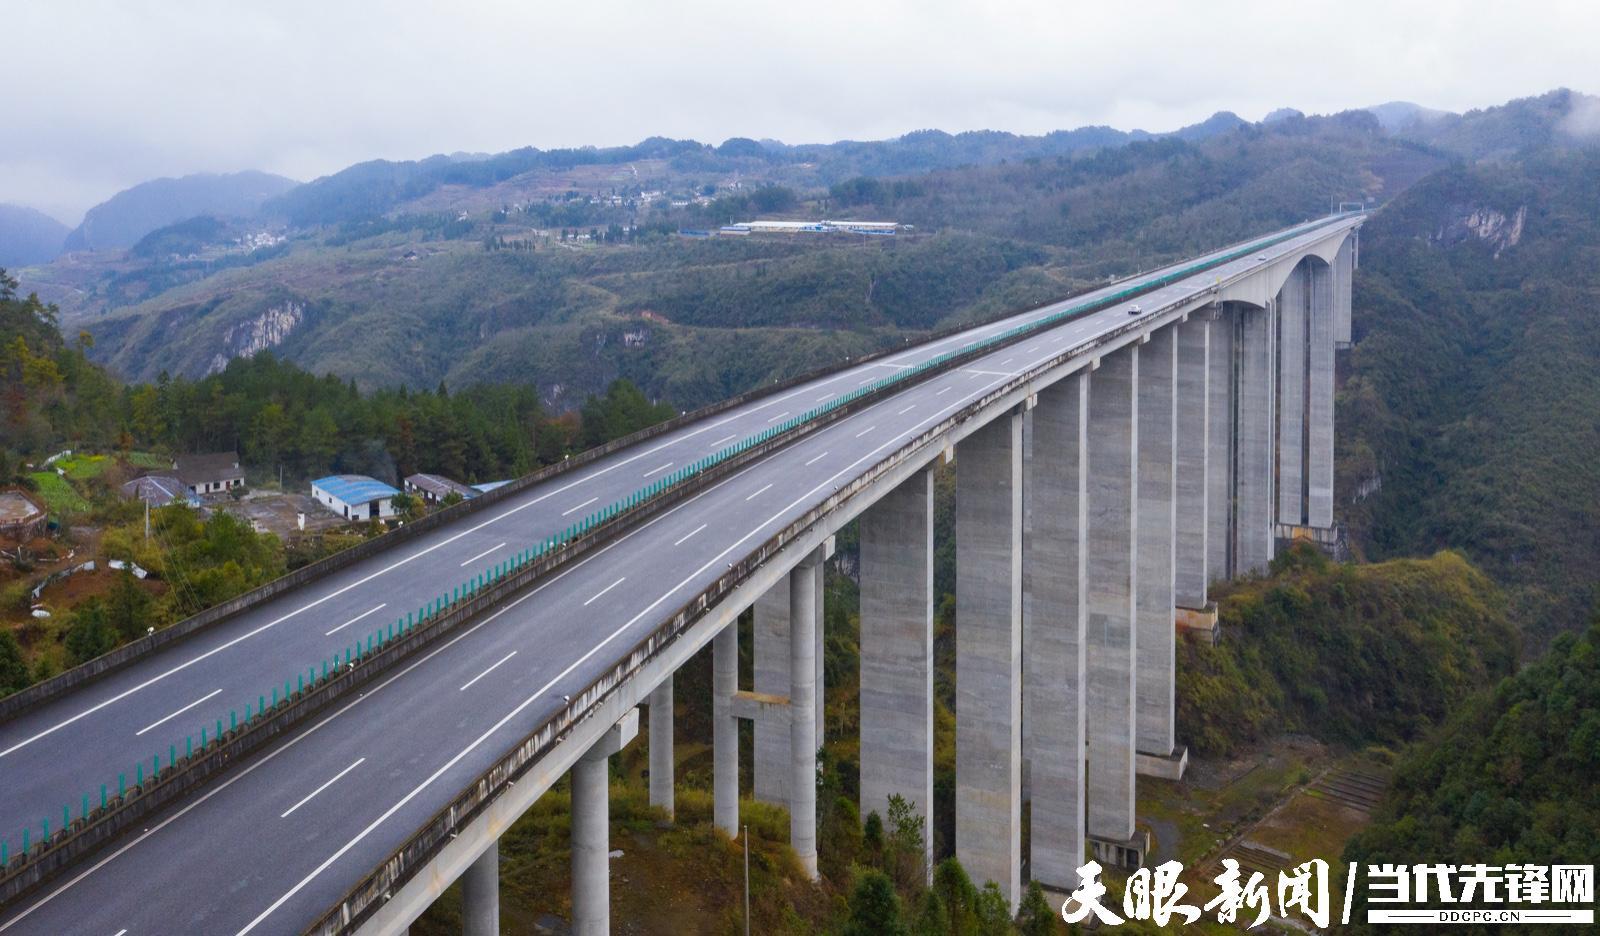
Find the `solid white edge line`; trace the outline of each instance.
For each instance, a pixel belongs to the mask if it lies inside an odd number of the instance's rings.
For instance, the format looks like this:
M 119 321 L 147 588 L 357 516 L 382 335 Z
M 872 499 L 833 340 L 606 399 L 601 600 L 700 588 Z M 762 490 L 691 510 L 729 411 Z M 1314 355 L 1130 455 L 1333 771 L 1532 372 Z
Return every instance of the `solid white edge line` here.
M 365 761 L 366 757 L 361 757 L 324 783 L 280 815 L 280 819 L 286 818 L 291 814 Z
M 188 711 L 219 694 L 222 690 L 218 688 L 210 693 L 182 707 L 140 730 L 135 732 L 135 736 L 141 736 L 153 729 Z
M 808 467 L 825 457 L 830 453 L 825 451 L 804 463 L 804 467 Z
M 648 478 L 672 466 L 674 462 L 670 461 L 659 466 L 644 473 L 641 477 Z
M 747 502 L 753 499 L 772 487 L 774 483 L 768 483 L 768 484 L 746 497 L 745 500 Z

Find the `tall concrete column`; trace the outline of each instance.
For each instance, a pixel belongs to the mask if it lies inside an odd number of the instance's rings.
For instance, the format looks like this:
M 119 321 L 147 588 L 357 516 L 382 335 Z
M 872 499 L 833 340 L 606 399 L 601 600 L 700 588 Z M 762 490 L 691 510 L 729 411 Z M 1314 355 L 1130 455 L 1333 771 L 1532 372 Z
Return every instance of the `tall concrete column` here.
M 1292 270 L 1278 297 L 1279 338 L 1277 523 L 1300 526 L 1304 521 L 1304 440 L 1307 296 L 1307 264 L 1303 262 Z
M 1356 235 L 1352 234 L 1342 242 L 1335 258 L 1333 274 L 1334 305 L 1333 320 L 1333 339 L 1337 346 L 1348 346 L 1352 339 L 1352 329 L 1351 325 L 1354 258 Z
M 603 936 L 609 932 L 609 812 L 608 766 L 606 757 L 584 755 L 571 770 L 572 897 L 574 934 Z
M 956 655 L 956 854 L 975 882 L 994 881 L 1013 908 L 1020 898 L 1021 770 L 1021 491 L 1021 413 L 999 417 L 958 444 L 956 527 L 957 587 Z
M 1219 319 L 1210 323 L 1208 435 L 1209 460 L 1207 482 L 1207 572 L 1211 581 L 1228 580 L 1233 574 L 1230 554 L 1233 504 L 1234 362 L 1234 319 L 1225 306 L 1219 306 Z
M 1076 869 L 1084 863 L 1085 843 L 1086 615 L 1087 439 L 1090 375 L 1082 371 L 1042 391 L 1032 415 L 1031 452 L 1024 469 L 1030 523 L 1025 526 L 1023 584 L 1024 685 L 1027 705 L 1024 728 L 1030 763 L 1030 877 L 1048 887 L 1070 891 L 1078 885 Z
M 1236 572 L 1265 572 L 1273 554 L 1275 504 L 1272 497 L 1273 451 L 1273 309 L 1246 308 L 1241 312 L 1236 436 L 1237 441 L 1235 501 L 1235 540 Z
M 781 581 L 758 600 L 754 610 L 754 659 L 753 688 L 755 692 L 786 697 L 790 689 L 790 585 Z M 788 709 L 780 705 L 761 708 L 754 720 L 754 757 L 753 772 L 754 794 L 757 800 L 783 806 L 788 805 L 790 732 Z M 816 725 L 823 725 L 822 629 L 819 618 L 813 622 L 812 632 L 816 635 L 815 663 Z M 814 576 L 815 608 L 822 608 L 823 575 Z
M 782 580 L 760 597 L 754 606 L 753 649 L 753 691 L 786 698 L 790 690 L 790 608 L 790 582 Z M 782 706 L 766 706 L 759 711 L 753 721 L 754 742 L 752 771 L 754 797 L 759 801 L 787 807 L 790 772 L 790 731 L 788 709 Z
M 1198 609 L 1206 607 L 1209 553 L 1210 437 L 1210 348 L 1213 322 L 1207 313 L 1195 312 L 1188 322 L 1178 325 L 1176 413 L 1175 603 L 1179 606 Z
M 739 833 L 739 743 L 737 721 L 733 709 L 733 699 L 738 687 L 738 641 L 737 622 L 729 624 L 713 638 L 714 748 L 714 819 L 716 827 L 735 839 Z
M 674 705 L 673 675 L 668 675 L 648 697 L 649 713 L 649 796 L 651 805 L 664 811 L 669 821 L 674 818 L 675 810 Z
M 462 911 L 464 936 L 499 936 L 498 865 L 498 839 L 462 874 Z
M 1137 527 L 1139 347 L 1134 344 L 1104 357 L 1094 375 L 1089 407 L 1087 576 L 1088 638 L 1088 800 L 1087 827 L 1089 836 L 1115 841 L 1129 840 L 1135 831 L 1135 661 L 1136 654 L 1135 597 L 1137 580 L 1135 531 Z
M 622 749 L 638 734 L 638 711 L 635 707 L 581 756 L 571 771 L 571 851 L 573 936 L 606 936 L 609 932 L 609 775 L 608 758 Z
M 1136 751 L 1164 757 L 1174 752 L 1175 686 L 1174 562 L 1175 540 L 1176 328 L 1168 327 L 1155 330 L 1139 352 L 1138 392 L 1137 571 L 1136 614 L 1137 630 L 1135 666 L 1137 675 Z
M 929 469 L 906 481 L 863 513 L 860 525 L 860 813 L 864 817 L 873 812 L 886 819 L 890 795 L 903 796 L 924 821 L 925 870 L 932 870 L 933 738 L 933 476 Z
M 1334 449 L 1334 352 L 1335 318 L 1334 271 L 1322 263 L 1315 263 L 1310 268 L 1309 291 L 1310 303 L 1309 334 L 1307 485 L 1307 524 L 1313 527 L 1327 528 L 1333 525 Z
M 791 775 L 788 792 L 791 827 L 791 846 L 805 872 L 814 881 L 818 876 L 815 814 L 817 731 L 816 706 L 816 630 L 819 613 L 816 584 L 821 575 L 821 549 L 800 563 L 790 574 L 790 653 L 791 659 L 790 720 Z

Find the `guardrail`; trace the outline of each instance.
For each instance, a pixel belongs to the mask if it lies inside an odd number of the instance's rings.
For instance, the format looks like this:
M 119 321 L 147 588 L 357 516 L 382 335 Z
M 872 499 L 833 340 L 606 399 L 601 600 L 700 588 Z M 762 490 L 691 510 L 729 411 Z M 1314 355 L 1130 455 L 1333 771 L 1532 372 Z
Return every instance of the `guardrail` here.
M 704 590 L 677 609 L 606 672 L 569 700 L 564 707 L 515 745 L 510 753 L 470 782 L 452 802 L 440 810 L 304 932 L 321 936 L 334 936 L 360 924 L 431 859 L 505 789 L 547 754 L 589 710 L 633 675 L 651 658 L 736 588 L 770 557 L 833 511 L 934 440 L 1014 390 L 1014 386 L 1058 366 L 1060 362 L 1082 352 L 1087 342 L 1072 346 L 957 411 L 908 442 L 755 548 Z M 1205 264 L 1205 269 L 1309 232 L 1313 228 L 1302 228 L 1295 233 L 1251 246 Z M 879 382 L 897 387 L 928 376 L 931 368 L 919 377 L 916 369 L 904 373 L 903 379 Z M 956 356 L 980 356 L 994 350 L 994 344 L 987 341 Z M 1001 333 L 1018 342 L 1035 333 L 1035 327 Z M 1120 293 L 1094 301 L 1095 309 L 1121 301 L 1126 296 Z M 1052 316 L 1040 321 L 1059 325 L 1060 318 Z M 1173 273 L 1158 285 L 1165 285 L 1180 277 Z M 1140 325 L 1132 322 L 1115 332 Z
M 231 709 L 226 730 L 218 717 L 214 736 L 202 726 L 198 752 L 187 735 L 181 760 L 175 742 L 168 747 L 165 772 L 158 750 L 147 782 L 138 763 L 132 789 L 119 774 L 117 796 L 110 796 L 108 783 L 100 785 L 97 805 L 91 805 L 91 793 L 82 794 L 78 820 L 71 819 L 71 803 L 63 806 L 62 821 L 53 837 L 46 817 L 37 849 L 24 830 L 21 853 L 12 861 L 7 840 L 0 840 L 0 903 L 8 902 L 167 804 L 189 793 L 237 762 L 455 630 L 462 623 L 498 605 L 542 577 L 703 490 L 753 460 L 844 417 L 879 398 L 1060 323 L 1316 229 L 1334 218 L 1249 245 L 1016 327 L 863 386 L 806 413 L 726 447 L 603 508 L 427 605 L 347 648 L 342 659 L 336 654 L 294 675 L 294 689 L 285 679 L 281 699 L 274 684 L 269 708 L 264 692 L 253 712 L 248 703 L 242 725 Z M 518 491 L 556 472 L 537 473 L 515 483 Z M 629 443 L 619 442 L 593 450 L 586 463 Z M 491 499 L 489 494 L 466 503 L 503 500 L 507 494 Z M 671 431 L 658 427 L 634 437 Z M 769 388 L 740 402 L 776 391 Z M 428 519 L 440 518 L 466 504 Z

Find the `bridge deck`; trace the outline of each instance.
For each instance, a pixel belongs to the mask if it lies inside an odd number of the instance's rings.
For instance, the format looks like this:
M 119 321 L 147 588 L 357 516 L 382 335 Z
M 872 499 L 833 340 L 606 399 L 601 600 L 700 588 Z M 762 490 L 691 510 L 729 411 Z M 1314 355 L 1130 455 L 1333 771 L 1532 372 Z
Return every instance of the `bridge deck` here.
M 1063 352 L 1130 324 L 1124 305 L 1078 318 L 904 390 L 751 465 L 565 570 L 406 666 L 357 701 L 301 731 L 79 874 L 4 915 L 0 933 L 294 932 L 322 913 L 464 786 L 679 605 L 766 537 L 929 426 Z M 16 829 L 59 811 L 61 802 L 124 770 L 232 706 L 241 710 L 261 685 L 347 646 L 353 638 L 566 525 L 591 501 L 604 504 L 634 490 L 668 463 L 680 465 L 884 374 L 1069 305 L 1064 302 L 830 375 L 617 453 L 570 478 L 557 478 L 500 507 L 332 575 L 0 727 L 0 762 L 7 788 L 0 829 Z M 1214 281 L 1256 267 L 1254 254 L 1138 298 L 1148 310 L 1204 293 Z M 1329 234 L 1325 228 L 1269 248 L 1269 256 L 1285 255 Z M 163 722 L 198 699 L 204 703 Z

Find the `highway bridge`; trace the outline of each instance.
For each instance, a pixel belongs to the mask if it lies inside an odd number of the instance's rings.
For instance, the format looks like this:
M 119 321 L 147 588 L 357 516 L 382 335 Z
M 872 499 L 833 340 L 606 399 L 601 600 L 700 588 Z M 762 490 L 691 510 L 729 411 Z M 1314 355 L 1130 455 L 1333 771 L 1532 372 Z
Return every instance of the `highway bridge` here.
M 926 816 L 932 807 L 932 465 L 957 463 L 957 854 L 976 880 L 994 879 L 1013 904 L 1022 892 L 1021 803 L 1031 799 L 1030 875 L 1051 887 L 1070 888 L 1086 852 L 1123 865 L 1144 859 L 1133 816 L 1136 774 L 1179 775 L 1185 762 L 1172 711 L 1175 623 L 1214 625 L 1208 582 L 1265 568 L 1280 537 L 1324 538 L 1332 526 L 1334 349 L 1349 339 L 1350 286 L 1361 214 L 1314 221 L 1063 301 L 741 399 L 551 472 L 243 601 L 20 698 L 0 702 L 0 828 L 9 898 L 0 910 L 0 933 L 399 933 L 459 877 L 468 933 L 498 932 L 497 837 L 563 774 L 573 774 L 574 930 L 608 932 L 606 757 L 630 742 L 647 707 L 652 801 L 672 812 L 672 674 L 701 648 L 715 647 L 715 822 L 731 836 L 738 829 L 738 718 L 756 721 L 755 795 L 790 808 L 792 847 L 815 875 L 815 752 L 820 743 L 821 566 L 841 525 L 861 519 L 862 815 L 899 793 Z M 739 687 L 735 620 L 756 607 L 755 683 Z M 320 706 L 289 706 L 345 679 L 352 689 Z M 270 729 L 256 749 L 224 756 L 252 724 Z

